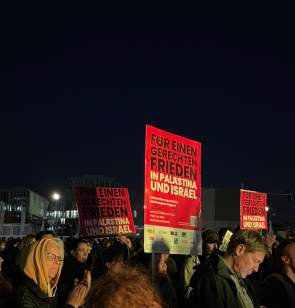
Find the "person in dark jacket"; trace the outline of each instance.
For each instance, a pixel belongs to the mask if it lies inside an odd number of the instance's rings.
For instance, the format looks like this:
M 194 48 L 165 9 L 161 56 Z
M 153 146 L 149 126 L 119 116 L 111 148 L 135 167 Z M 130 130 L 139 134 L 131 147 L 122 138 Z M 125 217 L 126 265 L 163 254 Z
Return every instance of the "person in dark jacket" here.
M 75 279 L 82 280 L 84 273 L 89 267 L 89 263 L 87 262 L 88 256 L 90 252 L 90 248 L 86 241 L 80 238 L 79 239 L 74 240 L 70 249 L 70 254 L 65 259 L 61 274 L 59 281 L 59 285 L 68 287 L 70 292 L 74 287 Z
M 204 263 L 213 250 L 217 249 L 219 243 L 221 243 L 221 242 L 218 235 L 214 230 L 209 228 L 210 229 L 207 229 L 203 230 L 202 235 L 202 248 L 203 254 L 200 256 L 199 257 L 200 263 Z
M 146 270 L 148 270 L 151 279 L 163 298 L 170 308 L 178 308 L 178 304 L 172 283 L 168 276 L 167 272 L 166 257 L 168 255 L 157 253 L 154 254 L 154 266 L 152 263 L 152 253 L 144 253 L 143 251 L 134 256 L 130 260 L 131 264 L 137 266 L 140 264 L 144 266 Z M 155 270 L 155 274 L 153 278 L 152 270 L 153 266 Z
M 263 260 L 268 251 L 268 246 L 265 240 L 257 231 L 244 229 L 239 231 L 232 236 L 223 258 L 215 250 L 211 253 L 206 262 L 197 266 L 190 283 L 191 286 L 194 290 L 194 301 L 196 307 L 209 308 L 255 308 L 259 307 L 252 284 L 245 278 L 251 273 L 258 270 L 259 265 Z
M 295 239 L 288 239 L 279 244 L 276 250 L 276 258 L 280 267 L 280 271 L 267 277 L 263 283 L 262 288 L 262 304 L 269 308 L 295 308 Z
M 59 239 L 43 239 L 30 245 L 21 253 L 20 260 L 20 267 L 24 275 L 24 276 L 21 286 L 17 289 L 12 307 L 17 308 L 58 308 L 62 307 L 67 308 L 79 307 L 83 302 L 90 288 L 91 280 L 90 272 L 85 272 L 83 279 L 80 281 L 76 281 L 74 290 L 70 294 L 67 300 L 66 304 L 60 302 L 57 291 L 57 284 L 60 276 L 64 254 L 62 241 Z

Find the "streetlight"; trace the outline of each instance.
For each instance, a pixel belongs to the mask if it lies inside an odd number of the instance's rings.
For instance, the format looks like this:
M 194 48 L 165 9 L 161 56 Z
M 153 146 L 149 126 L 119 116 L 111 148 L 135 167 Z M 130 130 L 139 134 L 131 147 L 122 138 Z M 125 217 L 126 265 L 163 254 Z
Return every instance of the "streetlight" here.
M 57 220 L 57 211 L 58 213 L 57 203 L 60 198 L 60 195 L 58 193 L 54 193 L 53 196 L 54 201 L 55 199 L 55 210 L 54 212 L 52 208 L 52 212 L 51 215 L 53 214 L 54 214 L 53 217 L 51 216 L 51 226 L 52 230 L 54 230 L 56 226 Z
M 60 200 L 60 195 L 56 193 L 54 193 L 53 198 L 54 199 L 57 201 L 59 198 Z

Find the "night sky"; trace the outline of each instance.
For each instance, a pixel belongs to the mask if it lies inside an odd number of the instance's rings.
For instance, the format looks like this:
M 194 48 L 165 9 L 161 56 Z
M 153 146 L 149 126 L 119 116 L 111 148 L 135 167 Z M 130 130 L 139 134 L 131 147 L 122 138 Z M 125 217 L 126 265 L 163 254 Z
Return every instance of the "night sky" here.
M 132 1 L 54 2 L 2 1 L 0 9 L 0 52 L 0 124 L 0 187 L 24 186 L 47 197 L 70 176 L 99 175 L 115 178 L 129 188 L 143 189 L 144 175 L 145 125 L 149 125 L 202 143 L 202 187 L 240 188 L 243 182 L 245 189 L 284 193 L 291 188 L 294 192 L 295 158 L 294 136 L 295 48 L 295 1 L 207 1 L 178 3 L 171 1 Z M 276 197 L 276 213 L 279 220 L 295 221 L 294 201 L 288 204 L 286 196 Z

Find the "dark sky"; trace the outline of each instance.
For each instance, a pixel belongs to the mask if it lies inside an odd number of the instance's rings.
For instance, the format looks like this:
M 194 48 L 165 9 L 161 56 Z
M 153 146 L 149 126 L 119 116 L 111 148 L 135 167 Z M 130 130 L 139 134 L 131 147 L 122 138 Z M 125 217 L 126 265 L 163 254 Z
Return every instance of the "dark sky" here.
M 294 136 L 295 48 L 295 1 L 223 1 L 207 0 L 176 4 L 172 1 L 108 1 L 47 3 L 22 1 L 1 3 L 0 116 L 0 187 L 24 186 L 45 195 L 63 183 L 66 177 L 93 174 L 113 177 L 128 187 L 144 187 L 144 169 L 145 124 L 198 141 L 202 143 L 202 186 L 209 187 L 240 188 L 243 182 L 246 189 L 253 189 L 263 192 L 284 192 L 289 188 L 294 190 L 295 158 Z

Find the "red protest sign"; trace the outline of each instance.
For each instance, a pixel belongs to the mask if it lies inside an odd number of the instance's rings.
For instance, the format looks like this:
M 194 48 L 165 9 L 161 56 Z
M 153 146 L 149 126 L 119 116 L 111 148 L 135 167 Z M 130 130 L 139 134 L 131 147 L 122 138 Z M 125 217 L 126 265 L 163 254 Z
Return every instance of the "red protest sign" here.
M 99 237 L 112 236 L 122 234 L 132 234 L 136 233 L 130 206 L 128 190 L 125 188 L 109 188 L 99 187 L 95 188 L 89 187 L 75 187 L 76 200 L 79 213 L 80 225 L 83 238 L 84 237 Z
M 267 213 L 266 209 L 267 203 L 267 194 L 253 191 L 241 190 L 240 193 L 240 197 L 241 219 L 241 229 L 267 229 Z
M 150 252 L 154 241 L 165 243 L 170 249 L 170 253 L 182 253 L 187 254 L 192 252 L 192 246 L 196 247 L 196 239 L 198 236 L 194 231 L 201 231 L 201 196 L 200 183 L 201 143 L 172 134 L 150 126 L 146 126 L 145 176 L 145 202 L 144 213 L 145 235 L 145 251 Z M 154 248 L 153 252 L 158 252 Z

